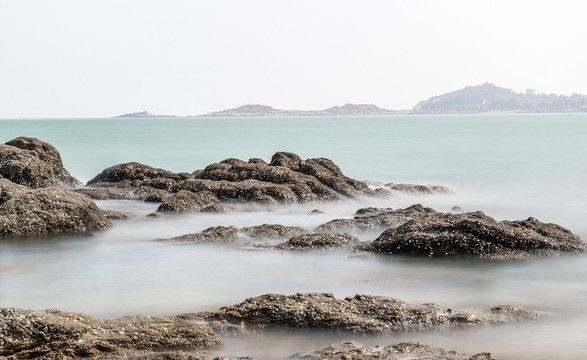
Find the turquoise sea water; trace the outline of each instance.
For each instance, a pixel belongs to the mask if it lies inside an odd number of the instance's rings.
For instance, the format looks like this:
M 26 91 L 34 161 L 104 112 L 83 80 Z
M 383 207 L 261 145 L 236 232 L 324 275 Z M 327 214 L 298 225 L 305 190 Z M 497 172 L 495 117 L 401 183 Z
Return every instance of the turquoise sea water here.
M 275 151 L 293 151 L 303 158 L 326 157 L 335 161 L 346 175 L 359 179 L 386 182 L 446 185 L 457 193 L 453 196 L 405 197 L 361 203 L 283 207 L 270 212 L 193 215 L 148 222 L 143 216 L 155 210 L 157 205 L 130 201 L 102 201 L 100 207 L 134 212 L 135 218 L 100 233 L 27 239 L 0 239 L 0 305 L 33 309 L 56 308 L 107 317 L 131 314 L 169 314 L 216 309 L 264 293 L 287 293 L 325 290 L 341 297 L 362 293 L 397 297 L 412 303 L 436 302 L 443 306 L 473 309 L 505 303 L 547 310 L 554 315 L 547 320 L 460 332 L 409 334 L 381 339 L 361 338 L 360 342 L 391 343 L 408 340 L 427 342 L 464 352 L 491 351 L 496 359 L 586 359 L 587 349 L 582 334 L 587 333 L 587 257 L 577 256 L 499 264 L 470 261 L 390 258 L 341 253 L 294 254 L 269 250 L 246 250 L 215 246 L 176 246 L 151 240 L 199 231 L 211 225 L 254 225 L 270 223 L 305 226 L 309 230 L 335 217 L 350 217 L 358 207 L 370 205 L 398 208 L 419 202 L 445 212 L 456 204 L 466 211 L 481 210 L 498 219 L 520 219 L 533 216 L 543 221 L 559 223 L 587 240 L 587 165 L 587 114 L 517 114 L 513 115 L 473 115 L 226 118 L 0 120 L 0 143 L 21 135 L 41 138 L 57 147 L 69 172 L 85 182 L 107 167 L 122 162 L 136 161 L 170 170 L 190 172 L 229 157 L 246 159 L 257 156 L 268 161 Z M 270 338 L 277 334 L 243 343 L 228 341 L 227 351 L 268 349 L 257 355 L 268 358 L 299 352 L 301 345 L 332 340 L 288 335 L 287 341 Z M 308 217 L 308 211 L 318 206 L 327 213 Z

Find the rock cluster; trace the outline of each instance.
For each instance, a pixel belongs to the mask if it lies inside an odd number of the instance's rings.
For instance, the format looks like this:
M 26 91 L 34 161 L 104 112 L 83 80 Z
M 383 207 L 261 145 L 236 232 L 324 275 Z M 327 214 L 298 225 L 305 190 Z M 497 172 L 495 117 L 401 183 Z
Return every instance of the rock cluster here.
M 494 360 L 489 353 L 481 353 L 471 356 L 458 353 L 454 351 L 449 351 L 439 347 L 418 343 L 408 342 L 385 346 L 366 346 L 354 341 L 332 344 L 318 349 L 297 353 L 289 357 L 289 359 L 318 360 L 424 360 Z
M 99 319 L 83 314 L 66 312 L 58 310 L 34 311 L 11 308 L 0 308 L 0 357 L 19 359 L 30 358 L 55 359 L 78 358 L 105 355 L 113 357 L 128 350 L 157 350 L 210 349 L 221 345 L 221 340 L 206 326 L 174 317 L 146 317 L 136 316 L 110 320 Z
M 291 296 L 269 294 L 250 298 L 239 304 L 222 308 L 213 316 L 238 324 L 243 323 L 256 328 L 303 328 L 326 329 L 359 333 L 386 333 L 400 331 L 420 331 L 430 329 L 450 328 L 538 318 L 542 313 L 513 306 L 500 306 L 474 313 L 456 312 L 451 310 L 443 311 L 433 304 L 419 306 L 407 304 L 399 299 L 381 296 L 359 295 L 337 300 L 332 294 L 322 293 L 299 293 Z
M 346 177 L 330 159 L 320 158 L 303 160 L 293 153 L 279 152 L 274 154 L 270 163 L 256 158 L 245 161 L 231 158 L 209 165 L 205 169 L 196 171 L 192 174 L 171 172 L 137 163 L 120 164 L 106 169 L 86 184 L 93 189 L 88 191 L 89 195 L 104 198 L 111 194 L 117 197 L 123 196 L 145 198 L 147 189 L 154 189 L 159 192 L 174 193 L 185 191 L 196 193 L 203 191 L 211 192 L 221 201 L 239 202 L 250 201 L 269 204 L 340 200 L 361 195 L 379 196 L 383 192 L 372 190 L 363 182 Z M 129 190 L 126 194 L 107 192 L 96 189 L 115 187 Z
M 398 192 L 403 193 L 414 195 L 425 195 L 448 194 L 454 194 L 454 192 L 448 188 L 443 186 L 435 185 L 429 185 L 407 184 L 403 184 L 389 183 L 384 186 L 394 192 Z
M 105 228 L 111 225 L 102 212 L 90 198 L 84 195 L 55 188 L 48 188 L 32 189 L 28 187 L 16 184 L 6 179 L 0 179 L 0 236 L 34 235 L 80 231 L 88 231 Z
M 579 237 L 568 230 L 555 224 L 543 223 L 534 218 L 521 221 L 497 221 L 481 212 L 459 213 L 460 214 L 431 212 L 408 221 L 399 227 L 386 230 L 371 244 L 366 247 L 367 250 L 391 254 L 440 257 L 469 255 L 487 258 L 503 259 L 512 258 L 526 258 L 533 255 L 553 255 L 565 253 L 576 253 L 585 251 L 586 245 Z
M 40 188 L 53 186 L 67 188 L 82 186 L 82 183 L 70 175 L 68 171 L 64 168 L 60 155 L 56 148 L 50 144 L 35 138 L 23 137 L 19 137 L 4 144 L 0 144 L 0 178 L 7 179 L 15 183 L 32 188 Z
M 314 231 L 321 232 L 345 232 L 350 234 L 371 233 L 377 233 L 389 228 L 396 227 L 404 223 L 409 220 L 416 218 L 424 214 L 435 213 L 433 209 L 417 204 L 404 209 L 393 210 L 389 208 L 382 209 L 380 208 L 364 208 L 358 210 L 355 217 L 351 219 L 336 219 L 328 222 L 317 227 Z

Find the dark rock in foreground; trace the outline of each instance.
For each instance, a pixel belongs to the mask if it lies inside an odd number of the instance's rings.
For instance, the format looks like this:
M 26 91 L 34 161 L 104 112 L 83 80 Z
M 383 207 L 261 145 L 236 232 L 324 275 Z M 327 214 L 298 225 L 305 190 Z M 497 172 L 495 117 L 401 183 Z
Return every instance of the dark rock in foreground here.
M 297 226 L 287 226 L 276 224 L 264 224 L 255 226 L 241 228 L 239 232 L 248 237 L 254 239 L 284 239 L 293 237 L 299 235 L 308 233 L 307 229 Z
M 527 319 L 539 318 L 541 313 L 512 306 L 502 306 L 474 313 L 442 311 L 435 305 L 417 306 L 408 304 L 398 299 L 380 296 L 358 295 L 341 299 L 334 298 L 332 294 L 316 293 L 288 295 L 269 294 L 247 299 L 240 304 L 221 308 L 214 316 L 237 324 L 242 323 L 257 328 L 309 328 L 362 333 L 385 333 L 399 331 L 420 331 L 431 329 L 453 328 Z
M 69 188 L 82 186 L 82 183 L 70 175 L 68 171 L 64 168 L 60 155 L 56 148 L 50 144 L 35 138 L 23 137 L 19 137 L 4 144 L 0 144 L 0 178 L 5 178 L 15 183 L 33 188 L 40 188 L 53 186 L 58 187 Z
M 313 234 L 306 234 L 295 236 L 286 242 L 276 246 L 277 249 L 288 250 L 313 250 L 320 249 L 324 250 L 343 249 L 353 249 L 361 242 L 356 237 L 343 233 L 315 233 Z
M 408 342 L 385 346 L 365 346 L 357 342 L 351 341 L 331 345 L 310 351 L 297 353 L 289 357 L 289 359 L 318 360 L 328 359 L 329 360 L 431 360 L 494 360 L 489 353 L 483 353 L 477 354 L 471 357 L 467 355 L 458 353 L 454 351 L 449 351 L 439 347 L 418 343 Z
M 33 235 L 70 232 L 81 232 L 105 228 L 111 225 L 102 212 L 90 198 L 84 195 L 55 188 L 49 188 L 33 189 L 17 184 L 5 179 L 0 179 L 0 236 Z
M 105 355 L 112 356 L 132 350 L 157 350 L 210 349 L 221 345 L 221 340 L 206 326 L 174 317 L 150 317 L 136 316 L 110 320 L 102 320 L 83 314 L 66 312 L 58 310 L 33 311 L 10 308 L 0 308 L 0 357 L 53 359 L 76 358 Z
M 559 225 L 543 223 L 534 218 L 521 221 L 504 221 L 498 222 L 481 212 L 477 212 L 454 214 L 433 212 L 415 218 L 396 228 L 386 230 L 372 243 L 366 247 L 367 250 L 391 254 L 438 257 L 469 255 L 495 259 L 524 258 L 534 255 L 551 255 L 584 252 L 587 245 L 576 235 Z
M 420 216 L 424 214 L 435 213 L 435 210 L 417 204 L 404 209 L 392 210 L 388 208 L 383 209 L 379 208 L 369 208 L 359 209 L 356 216 L 352 219 L 336 219 L 328 222 L 317 227 L 314 231 L 321 232 L 343 232 L 353 234 L 358 234 L 366 232 L 370 233 L 379 232 L 386 229 L 399 226 L 407 221 Z

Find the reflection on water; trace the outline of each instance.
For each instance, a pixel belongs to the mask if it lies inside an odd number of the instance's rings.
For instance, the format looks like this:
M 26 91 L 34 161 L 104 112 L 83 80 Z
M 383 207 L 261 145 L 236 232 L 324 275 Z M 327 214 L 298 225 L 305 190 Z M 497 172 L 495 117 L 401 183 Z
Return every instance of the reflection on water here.
M 227 214 L 197 214 L 150 219 L 144 216 L 156 210 L 157 205 L 134 201 L 98 201 L 100 207 L 134 213 L 133 220 L 115 223 L 111 229 L 90 234 L 6 239 L 0 240 L 0 306 L 36 309 L 56 308 L 87 313 L 101 317 L 115 317 L 133 314 L 157 315 L 214 310 L 264 293 L 329 292 L 340 298 L 360 293 L 396 297 L 414 304 L 434 302 L 443 307 L 472 310 L 503 304 L 509 304 L 547 311 L 552 314 L 550 318 L 534 322 L 460 331 L 447 331 L 418 334 L 397 334 L 381 337 L 360 337 L 355 339 L 366 344 L 389 344 L 404 341 L 421 341 L 464 352 L 490 351 L 498 359 L 552 359 L 563 353 L 569 358 L 580 358 L 586 351 L 582 336 L 587 330 L 587 313 L 583 310 L 587 300 L 587 255 L 537 259 L 532 261 L 495 263 L 473 259 L 422 259 L 351 252 L 323 252 L 299 253 L 251 247 L 245 249 L 227 245 L 201 245 L 158 242 L 153 240 L 200 231 L 210 226 L 235 225 L 239 227 L 269 223 L 300 225 L 310 230 L 323 223 L 337 217 L 351 217 L 358 207 L 369 205 L 399 208 L 415 202 L 412 198 L 372 201 L 368 204 L 356 202 L 258 209 L 254 212 L 238 211 Z M 246 340 L 226 339 L 226 352 L 272 358 L 288 355 L 308 347 L 348 339 L 325 334 L 319 336 L 293 332 L 285 334 L 275 333 Z M 444 212 L 457 203 L 466 210 L 469 204 L 464 196 L 417 199 Z M 325 214 L 307 215 L 314 207 L 323 210 Z M 490 215 L 506 217 L 507 212 L 496 212 Z M 364 235 L 362 241 L 372 240 L 374 235 Z

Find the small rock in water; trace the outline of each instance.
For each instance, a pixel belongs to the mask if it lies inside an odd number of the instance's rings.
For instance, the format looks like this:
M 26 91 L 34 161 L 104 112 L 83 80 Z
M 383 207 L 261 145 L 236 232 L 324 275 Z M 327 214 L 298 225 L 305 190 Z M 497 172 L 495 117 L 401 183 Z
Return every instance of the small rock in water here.
M 351 249 L 355 248 L 361 242 L 356 237 L 343 233 L 315 233 L 311 234 L 305 234 L 296 236 L 284 243 L 277 245 L 276 248 L 283 250 L 316 250 L 314 249 L 330 250 L 342 248 Z

